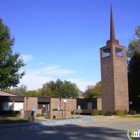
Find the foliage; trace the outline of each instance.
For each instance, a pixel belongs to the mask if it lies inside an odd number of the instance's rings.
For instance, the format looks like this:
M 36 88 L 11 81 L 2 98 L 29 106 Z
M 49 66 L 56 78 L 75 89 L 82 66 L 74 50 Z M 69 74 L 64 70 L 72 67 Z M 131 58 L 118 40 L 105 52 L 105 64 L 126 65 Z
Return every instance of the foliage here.
M 128 112 L 125 108 L 124 113 L 124 115 L 128 115 Z
M 129 97 L 130 101 L 132 101 L 134 105 L 137 105 L 140 101 L 139 95 L 140 93 L 140 85 L 139 87 L 140 81 L 140 53 L 136 52 L 135 52 L 132 58 L 129 60 L 128 65 L 128 76 L 129 92 Z
M 8 88 L 3 91 L 7 92 L 21 96 L 24 96 L 22 95 L 27 96 L 27 86 L 26 85 L 22 85 L 20 86 L 12 89 Z
M 30 97 L 48 97 L 65 98 L 77 98 L 79 95 L 80 90 L 78 88 L 75 83 L 71 83 L 70 81 L 64 81 L 64 82 L 58 79 L 55 81 L 57 82 L 51 81 L 47 83 L 43 84 L 42 88 L 36 89 L 38 90 L 29 90 L 28 92 L 27 87 L 26 85 L 22 85 L 16 88 L 11 89 L 9 88 L 8 88 L 3 91 L 15 94 L 22 95 Z
M 100 112 L 100 110 L 95 110 L 97 109 L 93 110 L 92 115 L 94 116 L 98 116 Z
M 84 94 L 86 98 L 100 97 L 101 95 L 101 82 L 98 82 L 98 84 L 97 82 L 95 86 L 88 86 Z
M 71 111 L 71 115 L 74 115 L 74 111 Z
M 105 113 L 102 109 L 99 114 L 100 115 L 104 115 Z
M 132 58 L 135 52 L 136 52 L 140 53 L 140 26 L 139 26 L 135 29 L 135 33 L 129 44 L 127 52 L 129 58 Z
M 111 111 L 107 111 L 105 114 L 105 116 L 112 116 L 112 112 Z
M 11 111 L 0 111 L 0 116 L 4 115 L 11 116 L 16 116 L 20 114 L 20 111 L 13 111 L 9 110 Z
M 30 90 L 26 92 L 26 96 L 31 97 L 39 97 L 39 95 L 37 91 L 35 90 Z
M 130 110 L 128 113 L 131 115 L 135 115 L 136 113 L 136 111 L 134 110 Z
M 19 83 L 19 79 L 21 79 L 25 73 L 23 72 L 19 73 L 19 69 L 25 65 L 22 59 L 19 59 L 20 54 L 18 53 L 13 54 L 12 49 L 13 44 L 14 46 L 14 38 L 11 38 L 10 32 L 9 28 L 5 25 L 3 23 L 1 18 L 0 20 L 0 90 L 2 90 L 11 87 L 15 87 Z
M 116 110 L 115 113 L 117 116 L 124 116 L 125 114 L 126 113 L 122 110 Z
M 57 78 L 56 82 L 52 81 L 49 82 L 44 84 L 43 85 L 41 92 L 41 96 L 47 97 L 51 97 L 64 98 L 77 98 L 78 96 L 78 90 L 79 90 L 77 86 L 69 81 L 64 81 L 64 82 L 58 79 Z
M 54 111 L 58 111 L 58 109 L 56 108 L 54 109 L 52 110 Z
M 37 114 L 36 117 L 45 117 L 47 115 L 41 114 Z

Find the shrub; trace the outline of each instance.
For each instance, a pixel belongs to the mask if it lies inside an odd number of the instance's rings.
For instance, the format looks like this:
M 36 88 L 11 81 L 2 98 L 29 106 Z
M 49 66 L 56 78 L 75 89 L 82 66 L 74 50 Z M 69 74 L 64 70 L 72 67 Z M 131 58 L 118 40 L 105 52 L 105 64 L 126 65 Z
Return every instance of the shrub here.
M 40 114 L 37 114 L 36 117 L 40 117 Z
M 101 110 L 94 110 L 92 113 L 93 116 L 95 116 L 99 115 L 100 111 Z
M 104 115 L 105 114 L 103 110 L 102 109 L 99 113 L 99 115 Z
M 124 113 L 124 115 L 128 115 L 128 112 L 125 108 Z
M 20 111 L 15 111 L 11 110 L 13 111 L 0 111 L 0 115 L 15 116 L 20 115 Z
M 53 109 L 53 111 L 58 111 L 58 109 Z
M 71 115 L 74 115 L 74 111 L 71 111 Z
M 115 114 L 118 116 L 124 116 L 125 114 L 125 112 L 121 110 L 116 110 Z
M 47 115 L 41 114 L 37 114 L 36 117 L 45 117 Z
M 130 110 L 129 113 L 131 115 L 135 115 L 136 113 L 136 111 L 134 110 Z
M 111 111 L 107 111 L 105 114 L 105 116 L 112 116 L 112 112 Z

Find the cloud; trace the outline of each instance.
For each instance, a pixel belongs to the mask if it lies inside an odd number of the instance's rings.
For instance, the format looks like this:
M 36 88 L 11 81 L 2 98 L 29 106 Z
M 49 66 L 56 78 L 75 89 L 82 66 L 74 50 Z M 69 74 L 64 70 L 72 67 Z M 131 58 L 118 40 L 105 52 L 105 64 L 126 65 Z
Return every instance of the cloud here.
M 75 73 L 74 71 L 66 69 L 63 69 L 57 66 L 49 66 L 47 67 L 41 68 L 36 70 L 32 69 L 29 69 L 25 70 L 25 74 L 21 80 L 20 78 L 20 84 L 17 86 L 23 85 L 21 84 L 26 85 L 27 85 L 29 91 L 30 90 L 35 90 L 43 86 L 41 85 L 52 80 L 55 81 L 59 78 L 57 77 L 60 77 L 71 74 Z M 61 77 L 60 79 L 62 79 Z
M 59 68 L 58 66 L 50 66 L 42 68 L 35 70 L 29 70 L 30 73 L 34 73 L 36 75 L 46 75 L 61 76 L 65 76 L 66 75 L 76 73 L 74 71 L 66 69 Z
M 50 66 L 46 67 L 35 70 L 32 69 L 26 70 L 26 73 L 24 77 L 20 80 L 20 84 L 17 86 L 23 85 L 21 84 L 27 85 L 28 90 L 35 90 L 42 87 L 42 84 L 45 84 L 46 82 L 55 81 L 59 78 L 61 80 L 71 81 L 72 83 L 76 83 L 76 84 L 81 91 L 85 91 L 85 89 L 86 89 L 88 85 L 95 85 L 97 81 L 95 81 L 91 78 L 90 80 L 87 80 L 83 78 L 82 79 L 80 78 L 78 79 L 74 78 L 73 79 L 74 75 L 71 75 L 71 78 L 68 78 L 64 77 L 64 76 L 75 73 L 74 71 L 66 69 L 61 68 L 57 66 Z
M 25 61 L 29 61 L 35 58 L 31 55 L 22 55 L 22 59 Z
M 51 81 L 52 79 L 53 81 L 56 80 L 52 77 L 47 77 L 46 75 L 46 77 L 35 75 L 31 74 L 33 75 L 30 74 L 28 74 L 24 76 L 23 79 L 20 80 L 20 84 L 18 86 L 22 85 L 22 84 L 27 86 L 27 89 L 30 90 L 38 90 L 36 89 L 43 87 L 41 86 L 47 82 Z
M 24 76 L 23 79 L 20 80 L 20 84 L 17 86 L 23 85 L 21 84 L 26 85 L 27 85 L 27 89 L 30 90 L 35 90 L 42 87 L 42 85 L 46 83 L 47 82 L 49 82 L 53 80 L 54 81 L 58 80 L 57 79 L 56 77 L 46 76 L 43 77 L 43 76 L 31 74 L 28 74 Z M 76 84 L 81 91 L 85 91 L 85 89 L 86 89 L 88 85 L 95 85 L 96 82 L 92 81 L 90 81 L 83 79 L 76 79 L 72 78 L 74 79 L 60 79 L 62 80 L 71 81 L 71 82 Z
M 86 89 L 88 85 L 95 85 L 96 83 L 96 81 L 92 80 L 93 81 L 84 79 L 79 79 L 69 78 L 71 79 L 67 79 L 67 81 L 71 81 L 72 83 L 76 83 L 76 84 L 81 91 L 85 91 L 85 89 Z

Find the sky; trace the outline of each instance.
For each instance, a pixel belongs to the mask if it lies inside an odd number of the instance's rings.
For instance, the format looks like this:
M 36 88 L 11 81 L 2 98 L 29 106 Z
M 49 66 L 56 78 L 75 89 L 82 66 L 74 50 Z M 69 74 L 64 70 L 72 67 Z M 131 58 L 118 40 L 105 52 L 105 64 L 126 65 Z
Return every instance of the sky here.
M 85 91 L 88 85 L 94 85 L 101 80 L 100 61 L 100 48 L 106 45 L 106 41 L 109 40 L 110 26 L 110 3 L 112 2 L 113 13 L 114 17 L 115 33 L 116 39 L 118 39 L 121 45 L 128 47 L 130 40 L 134 34 L 135 28 L 140 25 L 139 12 L 140 0 L 19 0 L 0 0 L 0 18 L 3 19 L 3 23 L 10 28 L 11 37 L 15 37 L 15 42 L 13 46 L 13 53 L 20 53 L 20 57 L 24 60 L 26 66 L 20 69 L 20 72 L 25 71 L 25 75 L 20 81 L 18 86 L 22 85 L 26 85 L 28 90 L 35 90 L 42 87 L 43 84 L 52 80 L 56 81 L 57 79 L 71 81 L 72 83 L 76 83 L 80 90 Z

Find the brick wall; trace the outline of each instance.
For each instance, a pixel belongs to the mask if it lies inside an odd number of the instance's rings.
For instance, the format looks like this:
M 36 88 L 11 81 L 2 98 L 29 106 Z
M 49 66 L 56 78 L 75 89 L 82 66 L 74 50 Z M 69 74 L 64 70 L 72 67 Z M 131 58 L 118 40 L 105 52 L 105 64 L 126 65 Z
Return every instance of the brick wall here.
M 49 119 L 56 119 L 67 118 L 71 118 L 71 111 L 65 110 L 67 111 L 63 110 L 61 111 L 52 111 L 51 118 Z
M 50 107 L 50 118 L 54 118 L 53 117 L 54 112 L 57 113 L 54 111 L 53 110 L 53 109 L 57 109 L 58 106 L 60 106 L 62 110 L 66 110 L 67 115 L 65 116 L 68 117 L 69 117 L 69 112 L 74 111 L 72 110 L 76 109 L 76 99 L 66 99 L 68 101 L 65 103 L 64 102 L 65 99 L 64 98 L 59 99 L 61 98 L 51 98 Z
M 32 117 L 31 115 L 32 111 L 33 110 L 27 109 L 21 109 L 20 111 L 20 115 L 21 117 L 30 121 L 31 121 Z M 36 109 L 35 113 L 34 111 L 35 116 L 35 118 L 37 114 L 42 114 L 42 110 L 40 109 Z
M 32 110 L 32 107 L 36 107 L 37 110 L 38 106 L 38 98 L 36 97 L 24 97 L 24 109 L 27 109 Z
M 100 49 L 101 61 L 101 68 L 102 94 L 102 107 L 105 112 L 107 111 L 111 111 L 113 112 L 116 110 L 125 110 L 123 109 L 129 110 L 128 91 L 128 86 L 127 71 L 127 67 L 126 52 L 126 48 L 117 44 L 112 44 L 109 46 L 106 46 Z M 102 51 L 110 46 L 111 52 L 111 55 L 107 57 L 103 58 L 102 57 Z M 115 47 L 123 49 L 123 57 L 119 56 L 116 56 L 115 48 L 117 48 Z M 108 67 L 108 73 L 106 73 L 106 67 Z M 120 88 L 122 82 L 122 90 L 121 92 Z

